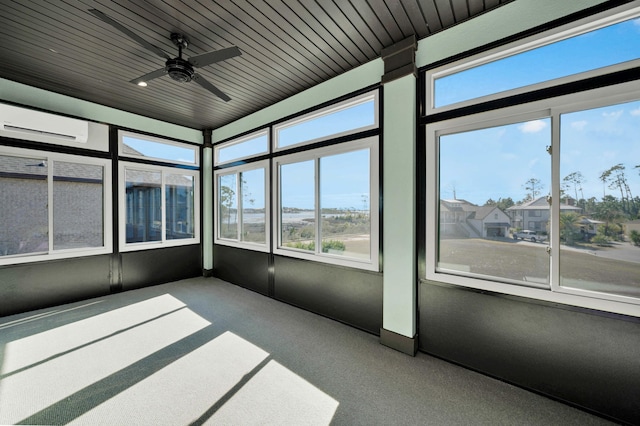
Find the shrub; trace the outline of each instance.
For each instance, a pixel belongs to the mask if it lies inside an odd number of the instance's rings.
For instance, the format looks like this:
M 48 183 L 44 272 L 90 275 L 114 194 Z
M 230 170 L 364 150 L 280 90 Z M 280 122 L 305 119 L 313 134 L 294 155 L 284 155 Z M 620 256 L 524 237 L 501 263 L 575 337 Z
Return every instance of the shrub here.
M 346 248 L 345 244 L 341 241 L 335 240 L 327 240 L 322 242 L 322 252 L 327 253 L 331 250 L 338 251 L 344 251 Z
M 640 246 L 640 232 L 636 231 L 637 230 L 632 230 L 630 233 L 630 238 L 632 242 L 635 246 Z
M 341 241 L 335 240 L 327 240 L 322 242 L 322 252 L 327 254 L 330 250 L 335 251 L 344 251 L 346 248 L 345 244 Z M 300 242 L 290 242 L 285 245 L 288 247 L 311 251 L 315 251 L 315 243 L 316 242 L 312 241 L 308 243 Z
M 595 244 L 601 246 L 609 245 L 610 242 L 608 238 L 602 234 L 597 234 L 599 235 L 594 236 L 591 241 Z

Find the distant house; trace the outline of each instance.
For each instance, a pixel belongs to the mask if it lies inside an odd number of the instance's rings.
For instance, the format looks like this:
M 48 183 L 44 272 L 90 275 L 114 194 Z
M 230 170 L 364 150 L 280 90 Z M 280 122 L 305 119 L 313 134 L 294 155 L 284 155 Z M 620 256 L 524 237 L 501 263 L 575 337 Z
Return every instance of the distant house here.
M 507 235 L 510 225 L 510 219 L 508 215 L 496 206 L 478 206 L 465 200 L 453 199 L 455 200 L 441 200 L 440 205 L 440 231 L 442 236 L 456 237 L 480 237 L 484 238 L 491 237 L 503 237 Z
M 546 232 L 550 216 L 550 206 L 546 197 L 539 197 L 539 198 L 519 205 L 515 205 L 508 208 L 506 210 L 511 219 L 512 228 L 525 229 L 541 232 Z M 561 213 L 571 212 L 580 213 L 582 209 L 577 206 L 569 204 L 561 203 L 560 206 Z

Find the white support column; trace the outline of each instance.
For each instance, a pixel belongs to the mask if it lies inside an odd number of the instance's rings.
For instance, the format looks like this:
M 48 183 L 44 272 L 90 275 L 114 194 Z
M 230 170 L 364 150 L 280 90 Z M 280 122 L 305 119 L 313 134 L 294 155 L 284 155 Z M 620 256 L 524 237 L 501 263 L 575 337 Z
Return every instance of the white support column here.
M 385 62 L 385 75 L 383 79 L 384 124 L 383 135 L 383 315 L 383 325 L 380 339 L 381 343 L 413 356 L 417 349 L 416 322 L 416 290 L 417 286 L 416 237 L 416 172 L 416 77 L 414 61 L 415 39 L 411 38 L 389 48 L 390 52 L 382 55 Z

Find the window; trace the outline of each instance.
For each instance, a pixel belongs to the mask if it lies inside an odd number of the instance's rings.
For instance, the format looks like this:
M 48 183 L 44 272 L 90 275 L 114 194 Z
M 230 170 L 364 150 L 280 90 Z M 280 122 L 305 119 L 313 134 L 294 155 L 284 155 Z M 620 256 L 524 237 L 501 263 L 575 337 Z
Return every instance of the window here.
M 640 263 L 639 239 L 640 203 L 636 195 L 640 190 L 640 149 L 636 134 L 640 133 L 640 89 L 632 82 L 470 116 L 462 117 L 427 125 L 427 169 L 434 168 L 433 178 L 427 178 L 427 216 L 436 211 L 438 219 L 427 224 L 427 242 L 433 234 L 435 244 L 427 243 L 427 278 L 455 284 L 627 314 L 637 315 L 640 302 Z M 484 206 L 497 206 L 507 214 L 511 236 L 500 239 L 482 237 L 479 219 Z M 522 117 L 526 120 L 506 119 L 500 117 Z
M 275 146 L 276 150 L 315 142 L 371 129 L 378 128 L 378 101 L 377 92 L 372 92 L 335 105 L 279 124 L 274 127 Z
M 262 251 L 269 251 L 269 234 L 268 230 L 269 216 L 268 187 L 268 161 L 260 161 L 241 166 L 223 169 L 216 171 L 216 243 Z
M 199 164 L 199 147 L 177 142 L 170 141 L 149 136 L 123 131 L 119 131 L 119 155 L 126 157 L 149 160 L 157 160 L 174 164 L 182 164 L 196 166 Z
M 559 30 L 543 38 L 535 37 L 530 41 L 520 41 L 497 50 L 428 72 L 427 78 L 430 83 L 431 102 L 427 103 L 430 109 L 449 109 L 477 102 L 524 92 L 542 87 L 618 70 L 638 66 L 640 55 L 640 35 L 637 18 L 638 7 L 597 21 L 590 19 L 571 24 L 570 28 Z
M 217 165 L 239 160 L 243 160 L 258 155 L 267 153 L 269 148 L 268 133 L 266 129 L 247 136 L 218 145 L 214 149 L 214 153 L 215 157 L 214 164 Z
M 580 290 L 617 295 L 623 297 L 640 298 L 640 199 L 636 194 L 640 194 L 640 144 L 637 137 L 640 132 L 640 100 L 560 114 L 560 178 L 569 185 L 565 197 L 576 201 L 572 209 L 560 209 L 559 216 L 560 262 L 560 285 L 563 290 L 582 294 Z
M 546 284 L 549 273 L 549 260 L 544 246 L 540 244 L 516 244 L 505 235 L 504 243 L 486 239 L 487 214 L 496 209 L 506 218 L 508 214 L 521 211 L 535 211 L 542 205 L 548 208 L 544 190 L 548 190 L 551 174 L 551 160 L 545 148 L 551 144 L 550 119 L 542 117 L 526 121 L 498 125 L 474 130 L 460 131 L 439 131 L 437 141 L 439 156 L 439 180 L 438 196 L 440 200 L 436 270 L 476 277 L 482 276 L 507 282 L 533 281 Z M 523 229 L 524 224 L 515 220 L 504 225 L 515 233 Z M 537 229 L 537 222 L 528 222 L 528 228 Z
M 122 162 L 120 166 L 122 203 L 120 226 L 121 244 L 121 251 L 137 249 L 157 248 L 159 246 L 172 246 L 199 243 L 199 222 L 198 171 Z
M 121 156 L 130 157 L 133 161 L 120 163 L 120 218 L 119 222 L 120 234 L 120 250 L 125 251 L 194 244 L 200 243 L 199 226 L 200 220 L 199 199 L 199 189 L 200 173 L 197 169 L 199 162 L 199 147 L 119 130 L 119 152 Z M 145 162 L 135 163 L 141 159 Z M 159 161 L 164 163 L 155 165 Z
M 590 17 L 578 34 L 568 34 L 562 29 L 544 39 L 547 46 L 536 50 L 540 43 L 523 41 L 500 52 L 493 52 L 430 74 L 436 78 L 451 76 L 458 80 L 454 87 L 441 87 L 443 95 L 461 96 L 448 107 L 450 119 L 437 122 L 421 119 L 426 125 L 426 279 L 541 300 L 640 317 L 640 197 L 640 141 L 640 91 L 638 81 L 618 82 L 605 78 L 609 85 L 602 88 L 593 77 L 637 66 L 640 53 L 638 46 L 640 8 L 626 5 L 615 10 L 615 15 Z M 537 92 L 531 101 L 467 116 L 461 106 L 488 100 L 475 92 L 488 75 L 475 80 L 462 76 L 502 65 L 516 60 L 512 55 L 523 51 L 523 58 L 537 58 L 536 65 L 544 69 L 551 63 L 564 74 L 550 76 L 528 71 L 522 75 L 535 75 L 534 85 L 517 89 L 522 93 L 542 87 L 538 83 L 561 76 L 555 83 L 580 80 L 580 92 L 553 96 L 550 92 Z M 486 208 L 498 208 L 505 213 L 503 225 L 509 230 L 509 235 L 485 237 L 482 219 Z M 572 46 L 578 51 L 562 53 L 562 62 L 549 52 L 563 50 L 563 46 Z M 581 47 L 589 37 L 589 55 L 582 55 Z M 492 85 L 485 94 L 496 95 L 498 86 Z M 498 74 L 511 75 L 505 67 Z
M 377 236 L 378 224 L 378 138 L 374 137 L 324 148 L 320 148 L 276 158 L 274 180 L 277 184 L 278 237 L 277 246 L 274 252 L 278 254 L 378 271 L 378 240 Z
M 101 159 L 9 148 L 2 148 L 0 155 L 0 265 L 77 256 L 107 253 L 111 251 L 109 234 L 111 220 L 109 204 L 110 184 L 110 161 Z

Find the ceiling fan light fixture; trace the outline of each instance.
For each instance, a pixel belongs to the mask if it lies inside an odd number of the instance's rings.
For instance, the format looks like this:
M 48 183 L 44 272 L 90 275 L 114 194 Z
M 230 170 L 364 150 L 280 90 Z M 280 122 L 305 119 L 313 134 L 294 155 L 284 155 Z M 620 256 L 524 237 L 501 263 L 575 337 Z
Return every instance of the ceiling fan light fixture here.
M 141 81 L 137 83 L 138 86 L 143 87 L 147 87 L 147 83 L 145 81 Z
M 173 80 L 178 82 L 185 83 L 190 82 L 193 78 L 195 74 L 193 68 L 189 62 L 179 57 L 173 59 L 167 60 L 165 68 L 166 71 Z

